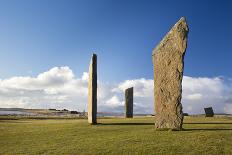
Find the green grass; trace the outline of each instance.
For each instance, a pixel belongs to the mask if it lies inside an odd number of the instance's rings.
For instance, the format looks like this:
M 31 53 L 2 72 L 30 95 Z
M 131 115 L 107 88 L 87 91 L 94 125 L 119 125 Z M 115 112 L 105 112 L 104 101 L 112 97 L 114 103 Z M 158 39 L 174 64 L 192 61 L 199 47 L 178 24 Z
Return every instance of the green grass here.
M 193 117 L 186 117 L 184 120 L 184 131 L 155 131 L 153 121 L 154 123 L 154 118 L 141 118 L 125 119 L 121 118 L 103 119 L 97 121 L 101 124 L 90 126 L 85 119 L 45 119 L 41 120 L 30 119 L 0 120 L 0 154 L 72 154 L 102 154 L 113 154 L 117 155 L 122 154 L 136 154 L 140 155 L 157 154 L 197 154 L 207 154 L 211 155 L 216 154 L 232 154 L 232 118 L 215 118 Z

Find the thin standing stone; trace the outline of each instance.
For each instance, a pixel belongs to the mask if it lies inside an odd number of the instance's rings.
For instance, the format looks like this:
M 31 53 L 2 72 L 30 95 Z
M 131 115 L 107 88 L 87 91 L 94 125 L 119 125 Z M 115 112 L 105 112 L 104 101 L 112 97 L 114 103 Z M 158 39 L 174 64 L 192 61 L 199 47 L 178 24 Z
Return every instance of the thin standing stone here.
M 125 92 L 125 112 L 126 110 L 125 114 L 125 117 L 128 118 L 133 118 L 133 87 L 126 89 Z
M 88 122 L 92 124 L 96 124 L 97 122 L 97 55 L 93 53 L 89 68 L 89 74 L 88 91 Z

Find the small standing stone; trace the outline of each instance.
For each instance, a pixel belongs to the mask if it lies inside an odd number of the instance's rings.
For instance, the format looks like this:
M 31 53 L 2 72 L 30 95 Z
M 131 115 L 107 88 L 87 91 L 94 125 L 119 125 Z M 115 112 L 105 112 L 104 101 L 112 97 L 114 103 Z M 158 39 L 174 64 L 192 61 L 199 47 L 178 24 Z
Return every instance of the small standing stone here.
M 92 124 L 96 124 L 97 122 L 97 55 L 93 53 L 89 68 L 89 74 L 88 91 L 88 122 Z
M 125 117 L 128 118 L 133 118 L 133 87 L 126 89 L 125 92 L 125 112 L 126 110 L 125 114 Z
M 155 127 L 157 129 L 166 129 L 164 128 L 182 130 L 183 115 L 181 102 L 182 94 L 182 82 L 184 66 L 184 57 L 187 45 L 188 27 L 185 18 L 182 17 L 172 28 L 166 35 L 153 51 L 152 55 L 154 68 L 154 87 L 155 109 L 156 114 Z
M 213 117 L 214 115 L 213 108 L 211 107 L 207 107 L 209 108 L 204 108 L 205 112 L 205 117 Z

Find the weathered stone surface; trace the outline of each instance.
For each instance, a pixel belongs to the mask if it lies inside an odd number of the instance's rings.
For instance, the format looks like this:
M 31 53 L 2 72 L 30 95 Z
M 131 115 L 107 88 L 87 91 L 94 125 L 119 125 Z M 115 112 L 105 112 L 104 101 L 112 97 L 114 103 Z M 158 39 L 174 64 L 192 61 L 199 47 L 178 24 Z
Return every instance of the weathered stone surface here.
M 129 88 L 125 90 L 125 117 L 128 118 L 133 118 L 133 87 L 132 87 L 130 88 Z
M 154 91 L 156 119 L 155 122 L 155 128 L 160 129 L 164 129 L 166 128 L 171 129 L 175 129 L 179 130 L 182 128 L 183 116 L 181 101 L 182 95 L 182 81 L 184 65 L 184 55 L 186 50 L 187 44 L 188 27 L 185 18 L 182 17 L 172 28 L 154 50 L 152 55 L 154 68 Z
M 205 117 L 213 117 L 214 115 L 213 108 L 211 107 L 207 107 L 209 108 L 204 108 L 205 112 Z
M 88 91 L 88 122 L 92 124 L 96 124 L 97 122 L 97 55 L 93 53 L 89 68 L 89 74 Z

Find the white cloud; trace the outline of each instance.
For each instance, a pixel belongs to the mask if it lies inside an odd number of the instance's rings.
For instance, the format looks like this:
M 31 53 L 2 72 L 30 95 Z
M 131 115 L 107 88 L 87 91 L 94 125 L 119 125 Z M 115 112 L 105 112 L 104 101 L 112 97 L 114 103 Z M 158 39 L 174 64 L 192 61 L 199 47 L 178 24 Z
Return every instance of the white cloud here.
M 200 77 L 196 78 L 187 76 L 184 76 L 183 81 L 183 88 L 182 101 L 185 112 L 192 113 L 204 113 L 204 109 L 202 108 L 212 106 L 215 112 L 218 113 L 224 113 L 225 111 L 224 112 L 225 101 L 231 93 L 230 92 L 231 88 L 228 89 L 227 85 L 224 79 L 218 77 L 214 78 Z
M 75 79 L 72 71 L 69 67 L 65 66 L 66 67 L 55 67 L 45 72 L 40 74 L 36 77 L 14 77 L 0 81 L 0 107 L 12 107 L 33 108 L 57 108 L 84 109 L 86 104 L 87 98 L 87 79 Z M 86 76 L 84 72 L 83 76 Z
M 228 104 L 226 104 L 224 108 L 225 113 L 230 114 L 232 114 L 232 103 Z
M 84 72 L 81 79 L 85 81 L 87 81 L 89 78 L 89 76 L 87 72 Z
M 0 107 L 11 107 L 34 108 L 53 108 L 62 109 L 64 108 L 72 110 L 82 110 L 87 108 L 88 82 L 88 73 L 84 72 L 80 78 L 75 78 L 75 75 L 69 67 L 65 66 L 66 67 L 55 67 L 45 72 L 40 74 L 36 77 L 15 77 L 0 80 Z M 216 113 L 232 113 L 232 98 L 230 97 L 232 93 L 232 81 L 217 77 L 215 78 L 200 77 L 196 78 L 187 76 L 184 76 L 183 81 L 183 93 L 182 100 L 184 112 L 193 113 L 204 113 L 203 108 L 211 105 Z M 113 112 L 124 112 L 124 90 L 130 87 L 134 87 L 134 111 L 137 113 L 153 113 L 153 89 L 154 85 L 152 79 L 147 79 L 141 78 L 139 79 L 132 79 L 123 81 L 119 83 L 109 83 L 101 81 L 98 81 L 98 111 Z
M 127 80 L 123 82 L 119 83 L 118 87 L 112 90 L 115 92 L 122 91 L 126 91 L 124 90 L 130 87 L 134 87 L 134 96 L 139 97 L 148 97 L 152 96 L 153 92 L 153 80 L 147 79 L 149 80 L 147 80 L 143 78 L 139 79 L 129 80 Z
M 114 96 L 110 98 L 110 99 L 106 101 L 106 104 L 109 106 L 115 106 L 113 107 L 118 106 L 123 106 L 123 101 L 120 101 L 119 97 L 115 95 Z
M 201 95 L 203 94 L 197 93 L 193 94 L 191 94 L 186 96 L 186 99 L 191 100 L 198 100 L 202 99 L 203 96 Z

